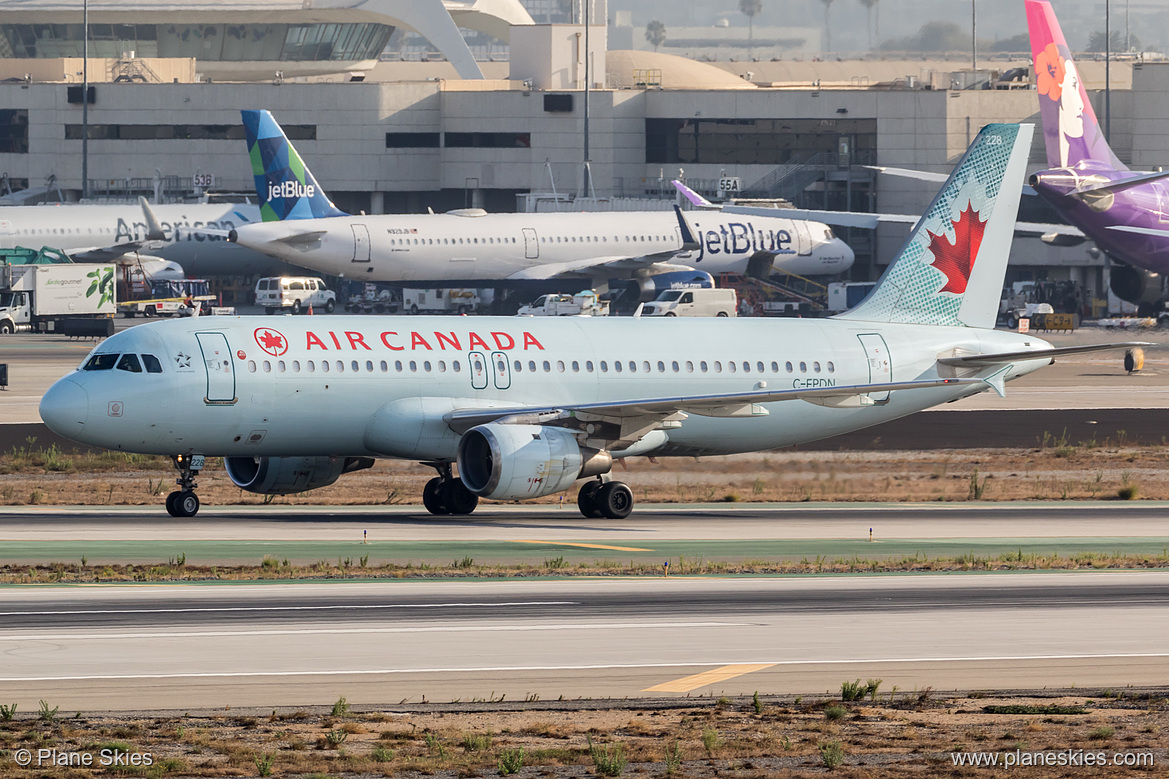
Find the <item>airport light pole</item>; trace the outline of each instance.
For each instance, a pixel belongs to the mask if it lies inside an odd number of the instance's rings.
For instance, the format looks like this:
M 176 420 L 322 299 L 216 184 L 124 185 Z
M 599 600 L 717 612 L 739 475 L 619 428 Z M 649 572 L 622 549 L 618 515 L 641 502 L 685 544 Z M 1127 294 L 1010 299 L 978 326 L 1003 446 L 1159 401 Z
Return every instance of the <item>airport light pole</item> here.
M 590 63 L 590 37 L 591 8 L 592 0 L 584 0 L 583 12 L 584 24 L 584 67 L 583 146 L 583 163 L 581 196 L 587 197 L 592 189 L 590 158 L 590 80 L 591 76 Z
M 88 61 L 88 0 L 83 0 L 83 43 L 82 126 L 82 168 L 81 199 L 85 200 L 88 196 Z
M 977 49 L 976 32 L 977 28 L 976 17 L 976 0 L 971 0 L 972 12 L 972 70 L 977 70 Z
M 1106 82 L 1105 87 L 1105 125 L 1104 130 L 1105 140 L 1110 143 L 1110 123 L 1111 119 L 1110 102 L 1110 89 L 1111 85 L 1110 72 L 1110 47 L 1111 43 L 1110 36 L 1110 6 L 1111 0 L 1105 0 L 1105 78 Z

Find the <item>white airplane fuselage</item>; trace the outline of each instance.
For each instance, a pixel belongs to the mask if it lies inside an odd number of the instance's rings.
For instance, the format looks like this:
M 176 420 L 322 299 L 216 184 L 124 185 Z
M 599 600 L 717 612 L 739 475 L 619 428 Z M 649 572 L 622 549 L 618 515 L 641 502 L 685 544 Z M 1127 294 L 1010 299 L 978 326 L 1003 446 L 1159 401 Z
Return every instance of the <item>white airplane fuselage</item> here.
M 651 257 L 716 274 L 723 272 L 746 273 L 752 258 L 774 255 L 774 269 L 802 275 L 837 274 L 852 266 L 854 252 L 823 224 L 777 217 L 745 217 L 693 211 L 686 214 L 700 247 L 684 251 L 677 217 L 673 211 L 643 212 L 478 214 L 443 214 L 333 217 L 249 224 L 234 231 L 233 240 L 241 245 L 326 274 L 367 281 L 442 282 L 537 279 L 566 275 L 587 279 L 629 276 L 640 267 L 653 268 L 647 261 L 635 266 L 615 263 L 623 258 Z
M 750 391 L 756 389 L 804 389 L 955 377 L 936 361 L 955 354 L 1036 351 L 1036 357 L 993 368 L 1009 380 L 1047 365 L 1049 344 L 1031 335 L 967 328 L 825 320 L 437 317 L 318 317 L 283 320 L 273 327 L 266 318 L 242 317 L 167 321 L 132 327 L 104 341 L 90 354 L 153 354 L 163 365 L 159 373 L 79 369 L 56 382 L 42 399 L 41 415 L 54 431 L 80 442 L 117 450 L 169 455 L 191 453 L 217 456 L 374 456 L 436 461 L 454 461 L 459 438 L 443 418 L 452 411 Z M 873 403 L 820 403 L 797 399 L 762 404 L 755 415 L 731 418 L 690 414 L 675 427 L 655 431 L 628 450 L 627 454 L 690 455 L 746 452 L 796 444 L 874 425 L 980 391 L 981 385 L 896 390 Z M 961 376 L 983 375 L 969 368 Z
M 150 206 L 163 231 L 163 238 L 140 253 L 179 263 L 190 276 L 217 275 L 244 275 L 267 272 L 281 266 L 269 257 L 229 243 L 226 239 L 227 231 L 260 219 L 259 209 L 254 204 L 166 204 Z M 64 204 L 0 207 L 0 248 L 48 246 L 66 251 L 116 246 L 146 241 L 149 231 L 142 208 L 136 204 Z M 216 235 L 203 232 L 200 228 L 220 231 Z

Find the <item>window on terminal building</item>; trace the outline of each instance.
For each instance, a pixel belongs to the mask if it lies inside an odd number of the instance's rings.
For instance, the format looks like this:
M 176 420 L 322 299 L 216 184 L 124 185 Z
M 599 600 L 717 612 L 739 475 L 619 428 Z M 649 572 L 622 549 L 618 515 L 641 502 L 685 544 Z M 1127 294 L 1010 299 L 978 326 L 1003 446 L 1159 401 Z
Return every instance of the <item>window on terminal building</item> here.
M 531 134 L 516 132 L 445 132 L 444 144 L 445 148 L 531 148 Z
M 440 148 L 440 133 L 436 132 L 386 132 L 385 137 L 386 148 Z

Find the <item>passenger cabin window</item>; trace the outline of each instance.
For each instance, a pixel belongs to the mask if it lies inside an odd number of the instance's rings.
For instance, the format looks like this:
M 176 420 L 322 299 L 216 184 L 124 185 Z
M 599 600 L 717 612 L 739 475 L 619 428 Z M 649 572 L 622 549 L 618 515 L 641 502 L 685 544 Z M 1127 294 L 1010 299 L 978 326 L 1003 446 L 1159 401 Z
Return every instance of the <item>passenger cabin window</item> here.
M 117 369 L 130 372 L 139 373 L 143 371 L 141 365 L 136 355 L 132 354 L 124 354 L 117 364 Z
M 83 370 L 90 371 L 101 371 L 113 369 L 118 359 L 119 355 L 111 353 L 93 355 L 83 366 Z
M 155 355 L 147 354 L 143 354 L 141 357 L 144 367 L 148 373 L 154 373 L 158 374 L 163 372 L 161 363 Z

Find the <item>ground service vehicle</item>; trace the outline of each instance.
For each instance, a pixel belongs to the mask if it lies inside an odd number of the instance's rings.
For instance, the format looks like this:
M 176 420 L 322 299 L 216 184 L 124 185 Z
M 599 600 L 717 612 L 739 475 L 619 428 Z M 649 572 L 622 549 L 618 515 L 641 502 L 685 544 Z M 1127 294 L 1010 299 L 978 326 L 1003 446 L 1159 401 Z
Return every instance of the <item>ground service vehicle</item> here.
M 135 294 L 133 299 L 124 300 L 117 305 L 118 311 L 129 319 L 139 315 L 147 317 L 156 316 L 168 317 L 190 315 L 191 307 L 186 305 L 189 299 L 194 306 L 199 307 L 203 313 L 210 313 L 217 300 L 216 296 L 211 294 L 208 282 L 202 279 L 182 279 L 180 280 L 158 280 L 150 281 L 145 292 Z M 122 286 L 124 290 L 129 289 L 126 284 Z
M 737 316 L 737 295 L 733 289 L 698 289 L 682 290 L 665 290 L 653 301 L 645 305 L 642 311 L 642 316 L 706 316 L 729 317 Z
M 289 310 L 293 315 L 307 311 L 310 307 L 321 310 L 325 313 L 332 313 L 336 305 L 336 294 L 327 288 L 322 280 L 314 277 L 269 277 L 258 280 L 255 290 L 256 305 L 264 307 L 268 314 L 273 314 L 277 311 Z
M 65 324 L 111 318 L 116 310 L 115 269 L 112 265 L 57 263 L 37 265 L 0 265 L 0 333 L 8 334 L 20 330 L 42 332 L 59 332 Z M 96 330 L 89 329 L 85 334 L 96 334 Z
M 532 303 L 521 307 L 516 313 L 520 316 L 607 316 L 609 312 L 609 302 L 601 299 L 595 292 L 588 290 L 573 295 L 565 294 L 549 294 L 541 296 Z
M 439 288 L 417 289 L 405 288 L 403 292 L 402 310 L 411 314 L 417 314 L 421 312 L 438 313 L 453 313 L 464 314 L 476 311 L 480 305 L 480 297 L 476 289 L 445 289 Z

